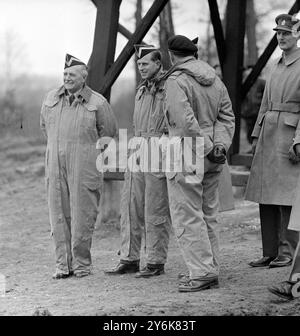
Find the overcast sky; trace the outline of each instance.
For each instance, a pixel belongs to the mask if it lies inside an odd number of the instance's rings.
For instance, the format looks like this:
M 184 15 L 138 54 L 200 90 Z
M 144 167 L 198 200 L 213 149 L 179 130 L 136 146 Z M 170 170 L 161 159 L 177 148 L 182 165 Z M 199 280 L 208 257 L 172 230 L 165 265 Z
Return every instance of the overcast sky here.
M 5 37 L 8 33 L 21 49 L 17 52 L 21 56 L 18 66 L 22 71 L 56 76 L 62 73 L 63 69 L 65 54 L 69 53 L 87 62 L 90 56 L 92 49 L 96 11 L 94 6 L 90 0 L 0 0 L 0 49 L 5 51 Z M 207 0 L 175 0 L 175 4 L 180 7 L 174 13 L 175 32 L 192 38 L 202 33 L 205 28 L 199 21 L 200 14 L 207 10 Z M 134 25 L 134 8 L 135 0 L 123 0 L 120 11 L 120 22 L 133 32 Z M 126 43 L 126 39 L 118 34 L 117 55 Z M 144 38 L 146 42 L 151 43 L 151 33 Z M 0 56 L 0 61 L 2 68 L 4 63 L 4 52 Z M 151 1 L 146 1 L 145 11 L 151 5 Z
M 96 11 L 94 6 L 90 0 L 0 0 L 0 46 L 3 51 L 5 48 L 5 37 L 9 33 L 22 47 L 21 54 L 23 58 L 22 66 L 18 65 L 23 71 L 41 74 L 49 74 L 54 75 L 62 72 L 65 54 L 69 53 L 87 62 L 91 54 L 94 32 L 94 27 L 96 16 Z M 198 0 L 189 0 L 189 4 L 185 10 L 190 11 L 189 20 L 178 19 L 179 23 L 177 33 L 185 34 L 194 36 L 199 28 L 199 24 L 195 11 L 200 12 L 200 5 Z M 120 11 L 120 21 L 129 29 L 133 32 L 134 22 L 134 0 L 123 0 Z M 118 36 L 117 54 L 127 41 L 124 37 Z M 145 38 L 146 42 L 151 42 L 151 37 L 150 35 Z M 145 10 L 150 6 L 151 1 L 146 2 Z M 0 59 L 3 63 L 3 52 Z

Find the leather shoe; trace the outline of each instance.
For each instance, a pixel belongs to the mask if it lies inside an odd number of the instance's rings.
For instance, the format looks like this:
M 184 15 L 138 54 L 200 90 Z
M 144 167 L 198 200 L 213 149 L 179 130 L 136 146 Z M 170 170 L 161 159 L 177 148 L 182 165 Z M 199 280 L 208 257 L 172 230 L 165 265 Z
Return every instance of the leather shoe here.
M 265 256 L 257 260 L 255 260 L 250 262 L 249 265 L 253 267 L 262 267 L 269 266 L 269 264 L 276 258 L 274 257 L 265 257 Z
M 139 271 L 139 262 L 134 262 L 124 263 L 120 262 L 114 269 L 104 271 L 105 274 L 112 275 L 119 275 L 127 273 L 135 273 Z
M 278 257 L 271 262 L 270 261 L 269 268 L 282 267 L 288 266 L 292 264 L 292 259 L 289 257 L 282 256 L 278 256 Z
M 74 275 L 76 278 L 82 278 L 90 275 L 92 273 L 90 272 L 75 272 Z
M 178 288 L 179 292 L 194 292 L 212 288 L 218 288 L 219 286 L 218 277 L 213 277 L 215 278 L 199 279 L 192 279 L 188 280 L 185 282 L 180 282 Z
M 65 273 L 58 271 L 56 271 L 52 276 L 52 278 L 56 280 L 57 279 L 64 279 L 69 277 L 73 275 L 73 271 L 68 272 L 70 273 Z
M 289 300 L 293 300 L 294 298 L 294 296 L 292 294 L 292 288 L 294 284 L 288 281 L 285 281 L 278 284 L 279 285 L 274 285 L 270 287 L 268 287 L 268 289 L 271 293 L 276 295 L 282 298 Z
M 137 273 L 135 277 L 138 278 L 148 278 L 154 276 L 158 276 L 162 274 L 164 274 L 164 266 L 160 267 L 153 267 L 145 266 L 141 271 Z

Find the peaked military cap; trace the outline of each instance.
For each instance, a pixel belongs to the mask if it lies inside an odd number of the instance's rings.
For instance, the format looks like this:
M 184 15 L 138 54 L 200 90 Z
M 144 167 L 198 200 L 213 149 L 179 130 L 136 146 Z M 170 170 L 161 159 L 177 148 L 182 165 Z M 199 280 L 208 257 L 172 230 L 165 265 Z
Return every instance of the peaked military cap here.
M 136 53 L 137 58 L 140 59 L 147 55 L 148 54 L 152 52 L 157 50 L 154 45 L 136 44 L 134 46 Z
M 280 30 L 291 32 L 295 32 L 299 31 L 300 21 L 295 17 L 291 15 L 287 14 L 279 14 L 275 19 L 275 21 L 277 25 L 273 30 L 277 31 Z
M 86 67 L 86 64 L 75 57 L 69 54 L 66 54 L 65 62 L 65 66 L 64 69 L 77 65 L 85 65 Z
M 193 54 L 198 51 L 197 45 L 198 39 L 199 38 L 195 38 L 193 41 L 182 35 L 176 35 L 168 39 L 168 49 L 176 54 L 181 55 L 189 55 Z

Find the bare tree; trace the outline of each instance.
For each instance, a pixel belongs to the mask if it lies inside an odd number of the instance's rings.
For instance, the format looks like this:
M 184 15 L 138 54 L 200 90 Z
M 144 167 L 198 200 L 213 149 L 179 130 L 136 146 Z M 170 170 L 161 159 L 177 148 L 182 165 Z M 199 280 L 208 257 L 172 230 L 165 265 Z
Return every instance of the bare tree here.
M 174 28 L 172 15 L 172 11 L 171 0 L 170 0 L 160 15 L 160 22 L 159 37 L 160 49 L 162 53 L 162 61 L 164 69 L 168 69 L 171 65 L 170 60 L 168 53 L 168 51 L 167 42 L 170 37 L 174 35 Z
M 143 7 L 142 0 L 136 0 L 136 5 L 135 18 L 136 28 L 137 28 L 142 19 L 142 13 Z M 136 60 L 137 62 L 137 57 L 135 57 L 135 66 L 136 82 L 136 86 L 137 86 L 141 79 L 141 78 L 137 65 Z
M 23 113 L 21 104 L 18 103 L 16 91 L 17 89 L 17 76 L 19 75 L 26 64 L 25 46 L 18 35 L 12 30 L 10 29 L 5 32 L 2 47 L 4 58 L 3 62 L 4 76 L 2 79 L 2 86 L 3 90 L 0 97 L 0 126 L 2 133 L 8 130 L 12 127 L 22 127 L 22 117 Z
M 247 45 L 245 63 L 247 66 L 256 64 L 258 57 L 258 53 L 256 35 L 256 31 L 257 17 L 254 4 L 254 0 L 248 0 L 247 2 L 246 13 L 246 29 Z

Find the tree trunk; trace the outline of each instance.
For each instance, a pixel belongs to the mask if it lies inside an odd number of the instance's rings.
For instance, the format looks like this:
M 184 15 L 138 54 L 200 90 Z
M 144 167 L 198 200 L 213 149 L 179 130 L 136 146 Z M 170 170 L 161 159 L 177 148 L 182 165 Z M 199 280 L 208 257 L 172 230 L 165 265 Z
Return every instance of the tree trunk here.
M 212 37 L 210 31 L 211 24 L 210 21 L 208 21 L 206 27 L 206 60 L 210 65 L 211 63 L 211 45 Z
M 255 65 L 257 61 L 258 57 L 258 53 L 256 39 L 256 24 L 257 22 L 255 9 L 254 4 L 254 0 L 248 0 L 247 2 L 246 17 L 246 28 L 247 46 L 246 65 L 245 63 L 246 66 Z
M 142 0 L 137 0 L 136 7 L 135 18 L 136 26 L 137 28 L 139 24 L 142 19 Z M 137 87 L 141 79 L 139 71 L 137 65 L 136 61 L 137 61 L 136 55 L 135 58 L 135 67 L 136 81 L 136 85 Z
M 170 37 L 174 35 L 174 28 L 172 16 L 172 11 L 171 2 L 170 0 L 160 15 L 160 24 L 159 35 L 160 49 L 162 53 L 162 58 L 163 68 L 166 70 L 170 68 L 171 64 L 168 52 L 167 42 Z

